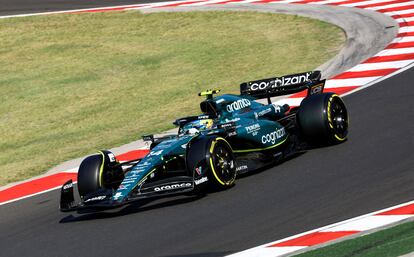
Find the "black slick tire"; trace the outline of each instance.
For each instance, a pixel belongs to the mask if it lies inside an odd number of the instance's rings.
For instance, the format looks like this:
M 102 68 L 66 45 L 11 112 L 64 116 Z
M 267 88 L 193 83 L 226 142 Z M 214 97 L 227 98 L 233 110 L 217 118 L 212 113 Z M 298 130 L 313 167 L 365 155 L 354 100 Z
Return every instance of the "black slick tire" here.
M 77 178 L 79 195 L 83 197 L 95 192 L 101 189 L 115 189 L 118 187 L 124 176 L 121 168 L 116 166 L 118 162 L 115 157 L 110 151 L 102 150 L 96 154 L 88 157 L 83 160 L 79 167 Z
M 187 162 L 187 170 L 196 176 L 207 176 L 210 186 L 214 189 L 223 190 L 231 187 L 234 185 L 237 173 L 236 170 L 236 166 L 233 152 L 231 146 L 224 138 L 215 136 L 210 136 L 208 137 L 203 137 L 197 138 L 191 142 L 187 150 L 186 162 Z M 197 173 L 201 171 L 200 175 Z
M 300 105 L 297 115 L 297 120 L 301 133 L 305 138 L 308 141 L 315 144 L 336 144 L 347 140 L 349 116 L 345 105 L 342 99 L 337 94 L 331 93 L 324 93 L 322 94 L 318 94 L 312 95 L 304 99 Z
M 83 197 L 96 191 L 102 188 L 100 181 L 101 181 L 100 174 L 101 169 L 103 169 L 103 159 L 104 161 L 103 155 L 99 154 L 95 154 L 84 159 L 79 167 L 77 178 L 79 195 Z

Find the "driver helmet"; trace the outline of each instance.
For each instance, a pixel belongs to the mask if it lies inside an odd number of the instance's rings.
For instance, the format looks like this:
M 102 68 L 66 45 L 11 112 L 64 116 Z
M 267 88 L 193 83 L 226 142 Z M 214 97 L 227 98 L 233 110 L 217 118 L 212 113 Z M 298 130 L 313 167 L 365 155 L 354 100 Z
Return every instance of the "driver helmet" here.
M 184 126 L 182 129 L 182 133 L 191 134 L 195 134 L 201 132 L 199 131 L 204 131 L 213 128 L 214 123 L 213 119 L 203 119 L 201 120 L 196 120 L 188 123 L 184 125 Z

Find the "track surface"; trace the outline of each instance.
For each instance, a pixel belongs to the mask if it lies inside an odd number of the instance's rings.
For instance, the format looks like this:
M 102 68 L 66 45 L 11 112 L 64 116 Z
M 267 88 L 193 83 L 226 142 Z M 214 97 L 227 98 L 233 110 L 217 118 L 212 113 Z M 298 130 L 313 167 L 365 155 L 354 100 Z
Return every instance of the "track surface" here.
M 316 149 L 269 170 L 239 179 L 236 186 L 230 190 L 209 195 L 201 199 L 181 198 L 165 199 L 142 207 L 132 206 L 115 213 L 69 216 L 58 211 L 58 192 L 56 191 L 0 207 L 0 242 L 1 256 L 192 256 L 219 256 L 343 220 L 410 200 L 414 198 L 414 160 L 412 150 L 414 146 L 414 108 L 412 82 L 414 78 L 414 68 L 345 98 L 351 117 L 351 130 L 348 142 L 333 147 Z
M 68 10 L 72 10 L 84 8 L 88 8 L 103 7 L 121 5 L 138 4 L 145 3 L 162 2 L 168 0 L 94 0 L 90 1 L 82 0 L 36 0 L 37 1 L 29 0 L 0 0 L 0 15 L 8 15 L 23 14 L 54 11 Z

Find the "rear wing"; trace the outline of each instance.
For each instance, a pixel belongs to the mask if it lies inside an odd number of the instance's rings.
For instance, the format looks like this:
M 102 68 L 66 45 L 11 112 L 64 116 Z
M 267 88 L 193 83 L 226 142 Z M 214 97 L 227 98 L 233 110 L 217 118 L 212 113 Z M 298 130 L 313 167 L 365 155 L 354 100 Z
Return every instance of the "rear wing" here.
M 240 91 L 241 95 L 248 95 L 259 99 L 264 98 L 268 98 L 278 96 L 291 94 L 299 92 L 308 89 L 308 95 L 322 93 L 324 88 L 325 80 L 321 80 L 321 71 L 311 71 L 309 72 L 301 73 L 265 79 L 254 81 L 247 82 L 240 84 Z

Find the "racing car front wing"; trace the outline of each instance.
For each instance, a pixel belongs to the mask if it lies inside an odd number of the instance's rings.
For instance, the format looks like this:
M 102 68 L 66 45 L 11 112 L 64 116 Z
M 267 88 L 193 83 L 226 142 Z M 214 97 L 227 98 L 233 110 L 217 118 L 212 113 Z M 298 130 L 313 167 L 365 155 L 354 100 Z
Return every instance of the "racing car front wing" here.
M 67 181 L 61 188 L 60 209 L 63 212 L 68 212 L 80 210 L 86 210 L 97 211 L 117 208 L 143 199 L 153 198 L 181 194 L 193 191 L 197 183 L 192 177 L 182 176 L 178 177 L 167 179 L 148 184 L 139 188 L 135 193 L 123 199 L 118 201 L 114 195 L 113 197 L 113 190 L 107 190 L 103 189 L 96 192 L 85 197 L 78 203 L 75 202 L 74 191 L 74 184 L 72 180 Z

